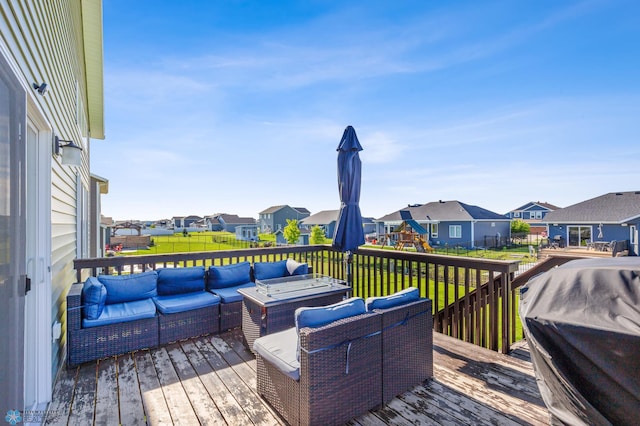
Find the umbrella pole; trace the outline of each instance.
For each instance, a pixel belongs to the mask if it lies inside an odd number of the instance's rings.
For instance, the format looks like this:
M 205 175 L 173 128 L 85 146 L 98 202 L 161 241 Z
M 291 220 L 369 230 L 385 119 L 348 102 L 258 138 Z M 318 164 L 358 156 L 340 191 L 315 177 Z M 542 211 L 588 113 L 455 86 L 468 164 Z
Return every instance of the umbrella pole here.
M 352 255 L 351 251 L 347 251 L 346 254 L 345 260 L 346 272 L 346 279 L 347 283 L 351 288 L 352 286 L 352 276 L 351 269 L 352 259 Z

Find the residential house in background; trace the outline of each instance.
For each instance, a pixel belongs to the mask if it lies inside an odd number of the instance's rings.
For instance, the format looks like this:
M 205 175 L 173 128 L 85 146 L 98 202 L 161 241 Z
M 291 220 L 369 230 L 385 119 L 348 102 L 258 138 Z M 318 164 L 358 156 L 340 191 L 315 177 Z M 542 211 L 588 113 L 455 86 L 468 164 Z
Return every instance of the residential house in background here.
M 444 245 L 470 247 L 491 247 L 501 244 L 510 237 L 510 219 L 504 215 L 499 214 L 477 206 L 470 205 L 457 201 L 441 201 L 424 204 L 413 204 L 382 217 L 376 220 L 379 242 L 405 221 L 401 212 L 408 211 L 413 219 L 428 231 L 429 244 L 433 246 L 440 246 Z
M 376 223 L 374 218 L 370 217 L 363 217 L 362 219 L 363 225 L 363 229 L 365 236 L 368 235 L 374 234 L 376 231 Z
M 319 226 L 324 232 L 325 238 L 333 238 L 333 236 L 339 213 L 339 210 L 324 210 L 309 216 L 301 220 L 301 225 L 305 226 L 309 230 L 315 226 Z
M 272 233 L 282 229 L 287 225 L 287 219 L 291 220 L 295 219 L 299 221 L 310 216 L 310 213 L 308 209 L 301 207 L 291 207 L 287 205 L 281 205 L 277 206 L 273 206 L 260 212 L 258 222 L 260 228 L 260 232 L 265 233 Z
M 92 139 L 104 139 L 102 9 L 101 0 L 71 0 L 63 2 L 0 2 L 0 304 L 0 340 L 0 412 L 5 413 L 9 410 L 44 410 L 51 397 L 53 380 L 65 357 L 66 297 L 70 287 L 76 280 L 73 259 L 86 257 L 102 251 L 99 196 L 107 191 L 107 180 L 91 174 L 89 153 Z
M 256 219 L 249 217 L 240 217 L 237 215 L 222 213 L 224 214 L 217 214 L 205 217 L 205 222 L 206 228 L 212 231 L 218 231 L 235 232 L 237 226 L 244 225 L 256 225 Z
M 259 231 L 257 223 L 254 222 L 253 224 L 240 225 L 236 225 L 234 231 L 235 231 L 236 239 L 240 241 L 258 241 L 259 237 Z
M 202 217 L 194 215 L 183 217 L 185 216 L 175 216 L 171 218 L 172 225 L 174 229 L 191 228 L 189 227 L 197 228 L 197 223 L 203 219 Z
M 640 225 L 640 191 L 632 191 L 628 192 L 612 192 L 548 213 L 544 220 L 548 228 L 548 234 L 550 238 L 562 238 L 568 247 L 586 247 L 590 242 L 599 241 L 609 242 L 614 241 L 626 241 L 630 255 L 638 255 L 638 229 Z
M 185 217 L 183 216 L 173 216 L 171 219 L 171 225 L 169 225 L 175 229 L 186 227 L 185 226 L 184 221 Z
M 274 233 L 276 237 L 276 245 L 288 245 L 289 243 L 285 238 L 283 229 L 279 229 Z M 301 230 L 301 233 L 296 244 L 297 245 L 309 245 L 310 237 L 309 231 L 305 231 Z
M 561 208 L 546 202 L 530 202 L 507 213 L 506 216 L 513 220 L 518 219 L 530 224 L 530 234 L 541 234 L 542 232 L 546 232 L 546 226 L 543 222 L 543 220 L 548 213 L 559 209 Z
M 324 234 L 326 238 L 332 239 L 334 234 L 340 210 L 324 210 L 309 216 L 301 221 L 301 225 L 310 232 L 311 228 L 314 226 L 318 226 L 324 230 Z M 362 217 L 364 235 L 374 233 L 376 230 L 376 224 L 374 218 Z

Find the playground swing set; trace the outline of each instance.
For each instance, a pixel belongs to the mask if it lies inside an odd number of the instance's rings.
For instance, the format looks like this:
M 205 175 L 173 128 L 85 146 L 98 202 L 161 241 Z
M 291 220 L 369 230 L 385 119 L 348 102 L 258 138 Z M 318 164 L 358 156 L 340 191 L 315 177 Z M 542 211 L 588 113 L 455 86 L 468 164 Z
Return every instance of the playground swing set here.
M 434 250 L 423 236 L 428 232 L 416 222 L 412 220 L 410 221 L 406 220 L 401 223 L 393 232 L 385 234 L 383 241 L 383 247 L 388 243 L 396 242 L 393 246 L 395 250 L 402 250 L 406 247 L 414 247 L 417 252 L 428 253 L 432 253 Z

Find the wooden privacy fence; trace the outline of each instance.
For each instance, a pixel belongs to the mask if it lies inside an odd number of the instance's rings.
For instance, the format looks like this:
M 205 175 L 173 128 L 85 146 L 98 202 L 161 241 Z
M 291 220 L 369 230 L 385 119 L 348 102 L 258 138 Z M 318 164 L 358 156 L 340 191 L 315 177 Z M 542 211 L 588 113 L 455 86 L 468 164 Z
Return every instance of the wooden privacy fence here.
M 508 352 L 512 343 L 522 337 L 516 335 L 518 294 L 516 289 L 512 287 L 513 276 L 518 269 L 518 261 L 504 261 L 397 251 L 361 248 L 353 256 L 351 265 L 353 295 L 363 297 L 388 295 L 411 286 L 419 288 L 422 296 L 433 299 L 434 330 L 496 351 Z M 325 245 L 291 246 L 220 251 L 179 253 L 136 256 L 121 256 L 87 259 L 75 259 L 74 265 L 79 283 L 89 275 L 108 274 L 123 274 L 146 271 L 163 267 L 178 267 L 219 265 L 237 263 L 243 261 L 256 262 L 281 260 L 289 258 L 308 263 L 315 272 L 345 280 L 346 276 L 345 254 Z

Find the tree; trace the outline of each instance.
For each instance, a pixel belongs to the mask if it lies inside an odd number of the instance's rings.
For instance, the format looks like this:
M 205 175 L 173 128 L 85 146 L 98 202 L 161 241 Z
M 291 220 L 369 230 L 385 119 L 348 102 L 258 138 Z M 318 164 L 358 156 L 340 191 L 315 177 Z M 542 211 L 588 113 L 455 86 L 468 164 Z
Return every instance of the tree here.
M 289 244 L 296 244 L 301 234 L 301 233 L 298 227 L 298 220 L 294 219 L 287 219 L 287 224 L 283 230 L 284 239 L 285 238 Z
M 322 228 L 317 225 L 316 225 L 312 227 L 311 231 L 310 240 L 310 244 L 324 244 L 325 240 L 325 236 L 324 231 Z
M 530 232 L 530 225 L 522 220 L 518 219 L 511 221 L 511 233 L 514 234 L 529 234 Z

